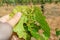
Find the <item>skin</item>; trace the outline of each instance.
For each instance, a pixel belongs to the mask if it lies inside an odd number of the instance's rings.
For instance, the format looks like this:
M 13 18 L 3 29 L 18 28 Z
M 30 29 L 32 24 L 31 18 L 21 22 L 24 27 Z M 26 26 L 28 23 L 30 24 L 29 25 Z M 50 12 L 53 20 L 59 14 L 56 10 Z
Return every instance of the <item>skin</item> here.
M 16 13 L 12 19 L 8 19 L 10 18 L 9 15 L 9 14 L 2 17 L 0 19 L 1 22 L 5 23 L 5 22 L 11 25 L 11 26 L 15 26 L 16 23 L 17 25 L 17 23 L 21 17 L 21 13 L 19 12 L 17 13 Z
M 0 33 L 1 31 L 0 36 L 0 40 L 2 39 L 3 40 L 8 40 L 8 39 L 12 34 L 12 29 L 17 23 L 20 19 L 21 17 L 21 13 L 19 12 L 17 13 L 16 13 L 12 19 L 8 19 L 10 18 L 9 15 L 9 14 L 4 16 L 0 18 Z

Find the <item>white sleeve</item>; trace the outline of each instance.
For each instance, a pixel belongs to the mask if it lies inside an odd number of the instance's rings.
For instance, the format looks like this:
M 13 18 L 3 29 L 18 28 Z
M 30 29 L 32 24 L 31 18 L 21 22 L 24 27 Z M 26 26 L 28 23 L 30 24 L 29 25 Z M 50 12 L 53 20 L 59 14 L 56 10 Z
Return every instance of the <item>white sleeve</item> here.
M 9 38 L 12 34 L 12 26 L 7 23 L 4 23 L 0 22 L 0 40 L 8 40 Z

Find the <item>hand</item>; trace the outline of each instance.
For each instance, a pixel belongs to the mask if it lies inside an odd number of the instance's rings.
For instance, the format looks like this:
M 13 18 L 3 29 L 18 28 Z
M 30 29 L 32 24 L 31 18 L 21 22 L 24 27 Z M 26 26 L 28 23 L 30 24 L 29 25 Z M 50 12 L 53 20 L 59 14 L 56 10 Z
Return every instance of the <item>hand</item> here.
M 4 23 L 6 22 L 12 26 L 15 26 L 20 19 L 21 17 L 21 13 L 19 12 L 15 14 L 12 19 L 8 19 L 10 18 L 9 14 L 4 16 L 0 18 L 0 21 Z

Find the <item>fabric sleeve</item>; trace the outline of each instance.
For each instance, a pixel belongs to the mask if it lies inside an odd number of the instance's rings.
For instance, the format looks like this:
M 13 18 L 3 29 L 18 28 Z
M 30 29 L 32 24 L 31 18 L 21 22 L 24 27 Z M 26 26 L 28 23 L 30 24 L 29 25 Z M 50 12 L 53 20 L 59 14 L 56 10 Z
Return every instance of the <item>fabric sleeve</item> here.
M 0 40 L 8 40 L 9 38 L 12 34 L 12 26 L 7 23 L 4 23 L 0 22 Z

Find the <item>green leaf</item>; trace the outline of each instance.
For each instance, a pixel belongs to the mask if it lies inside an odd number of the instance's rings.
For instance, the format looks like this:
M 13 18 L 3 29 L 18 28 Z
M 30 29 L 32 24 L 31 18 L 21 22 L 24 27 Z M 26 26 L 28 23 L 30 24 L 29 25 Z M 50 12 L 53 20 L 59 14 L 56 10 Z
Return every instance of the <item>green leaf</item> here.
M 60 30 L 58 31 L 56 31 L 56 35 L 59 36 L 60 34 Z
M 34 25 L 30 25 L 29 27 L 28 25 L 28 29 L 33 37 L 37 39 L 35 40 L 45 40 L 37 31 L 36 29 L 32 28 L 33 26 L 34 28 Z
M 34 12 L 36 16 L 36 20 L 40 25 L 42 29 L 43 31 L 44 29 L 44 34 L 46 37 L 50 37 L 50 29 L 48 24 L 45 20 L 45 16 L 43 16 L 41 9 L 38 7 L 33 8 L 35 9 Z
M 60 30 L 56 29 L 56 36 L 59 36 L 60 34 Z
M 25 30 L 23 26 L 24 20 L 25 17 L 23 15 L 19 22 L 14 29 L 14 33 L 15 31 L 19 37 L 20 38 L 24 38 L 25 40 L 27 36 L 27 32 L 26 34 Z

